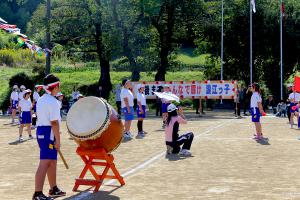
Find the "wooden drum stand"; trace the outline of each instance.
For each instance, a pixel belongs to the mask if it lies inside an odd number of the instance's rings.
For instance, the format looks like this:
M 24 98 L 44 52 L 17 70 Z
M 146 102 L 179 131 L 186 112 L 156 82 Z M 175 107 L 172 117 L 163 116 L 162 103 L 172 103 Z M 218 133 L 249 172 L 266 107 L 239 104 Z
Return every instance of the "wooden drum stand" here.
M 79 186 L 82 185 L 93 186 L 95 187 L 94 192 L 97 192 L 105 179 L 117 179 L 121 185 L 125 185 L 125 183 L 122 176 L 120 175 L 113 162 L 114 158 L 112 154 L 106 152 L 106 150 L 102 148 L 90 150 L 87 150 L 80 147 L 78 147 L 76 151 L 76 152 L 81 158 L 85 164 L 85 166 L 82 171 L 78 179 L 75 179 L 75 184 L 73 188 L 73 191 L 77 191 Z M 100 166 L 104 167 L 104 168 L 101 174 L 98 174 L 94 168 L 94 166 Z M 95 179 L 84 179 L 85 176 L 88 170 L 90 171 L 94 178 Z M 114 175 L 108 175 L 109 169 L 111 169 Z

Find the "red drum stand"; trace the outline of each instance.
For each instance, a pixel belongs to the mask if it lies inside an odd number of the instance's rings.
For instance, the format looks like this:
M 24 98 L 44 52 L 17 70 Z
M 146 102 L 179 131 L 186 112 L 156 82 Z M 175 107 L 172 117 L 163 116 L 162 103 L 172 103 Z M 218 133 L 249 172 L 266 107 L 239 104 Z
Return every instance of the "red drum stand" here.
M 114 162 L 113 164 L 114 159 L 113 155 L 108 153 L 102 148 L 98 149 L 88 150 L 78 147 L 76 151 L 76 152 L 81 158 L 85 164 L 85 166 L 82 171 L 78 179 L 75 179 L 75 184 L 73 188 L 73 191 L 77 191 L 80 185 L 93 186 L 95 187 L 94 192 L 97 192 L 105 179 L 117 179 L 121 185 L 125 185 L 125 183 L 123 177 L 121 176 L 116 168 Z M 104 167 L 104 168 L 101 174 L 96 173 L 98 172 L 94 169 L 94 166 L 100 166 Z M 84 179 L 85 175 L 86 175 L 87 171 L 90 171 L 94 178 L 95 179 Z M 108 173 L 110 169 L 111 169 L 114 175 L 108 175 Z

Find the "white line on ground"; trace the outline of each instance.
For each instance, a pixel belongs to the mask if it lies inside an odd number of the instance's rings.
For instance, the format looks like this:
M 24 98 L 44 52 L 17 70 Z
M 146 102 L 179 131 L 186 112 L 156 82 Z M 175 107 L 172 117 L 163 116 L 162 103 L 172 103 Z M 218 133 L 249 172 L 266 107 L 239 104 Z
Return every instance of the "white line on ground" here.
M 150 165 L 162 157 L 166 154 L 164 150 L 163 152 L 162 152 L 139 164 L 128 171 L 122 174 L 122 175 L 124 178 L 129 176 L 146 167 Z M 200 134 L 195 136 L 195 139 L 199 139 L 198 138 L 207 136 L 208 134 L 217 129 L 228 125 L 233 121 L 236 119 L 232 119 L 218 125 L 208 129 Z M 72 198 L 72 200 L 83 200 L 90 195 L 91 195 L 91 192 L 82 192 L 81 194 L 77 196 Z M 105 181 L 104 186 L 115 184 L 116 180 L 111 180 L 106 182 Z

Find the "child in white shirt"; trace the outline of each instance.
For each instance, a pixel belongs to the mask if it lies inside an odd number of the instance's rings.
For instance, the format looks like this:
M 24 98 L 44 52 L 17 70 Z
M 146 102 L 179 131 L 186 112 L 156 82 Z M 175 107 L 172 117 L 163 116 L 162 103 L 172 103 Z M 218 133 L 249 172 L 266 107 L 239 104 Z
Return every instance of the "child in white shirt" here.
M 23 99 L 20 100 L 19 105 L 20 119 L 19 136 L 19 141 L 23 141 L 23 139 L 22 135 L 24 126 L 27 126 L 28 136 L 29 134 L 29 139 L 33 139 L 32 135 L 31 134 L 31 125 L 32 121 L 31 114 L 32 104 L 30 100 L 31 90 L 27 89 L 29 90 L 25 90 L 24 93 Z

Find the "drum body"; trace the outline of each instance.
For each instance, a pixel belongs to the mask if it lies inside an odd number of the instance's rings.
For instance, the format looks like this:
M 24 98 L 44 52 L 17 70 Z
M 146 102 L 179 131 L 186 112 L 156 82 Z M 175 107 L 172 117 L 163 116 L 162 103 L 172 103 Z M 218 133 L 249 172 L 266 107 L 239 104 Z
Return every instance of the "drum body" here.
M 67 118 L 67 127 L 70 135 L 76 142 L 79 146 L 85 149 L 89 150 L 103 148 L 108 152 L 112 151 L 118 147 L 122 140 L 124 127 L 116 111 L 104 99 L 95 97 L 86 97 L 77 101 L 71 108 L 68 113 Z

